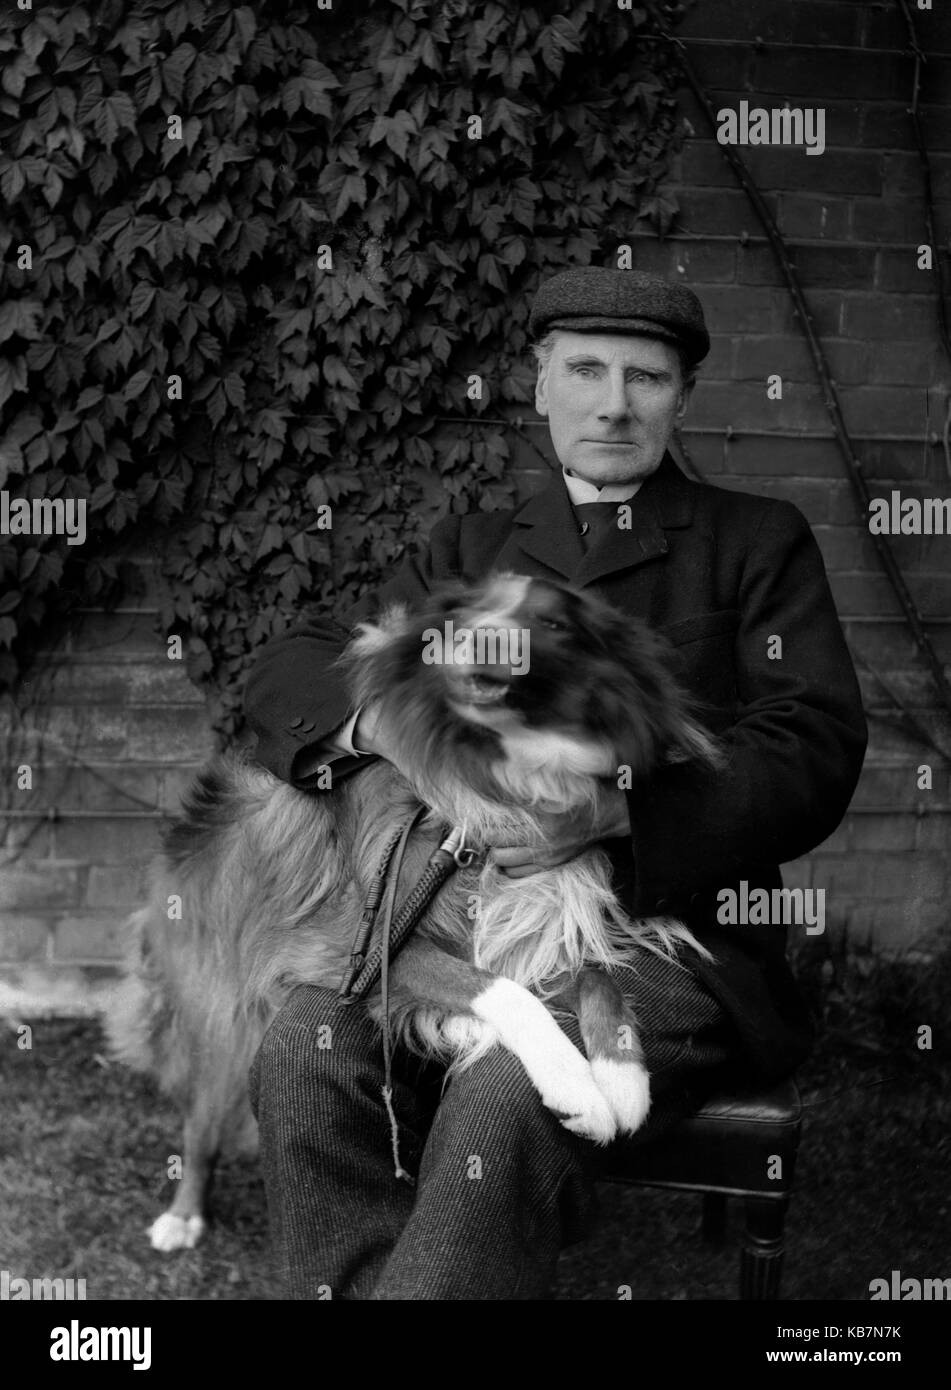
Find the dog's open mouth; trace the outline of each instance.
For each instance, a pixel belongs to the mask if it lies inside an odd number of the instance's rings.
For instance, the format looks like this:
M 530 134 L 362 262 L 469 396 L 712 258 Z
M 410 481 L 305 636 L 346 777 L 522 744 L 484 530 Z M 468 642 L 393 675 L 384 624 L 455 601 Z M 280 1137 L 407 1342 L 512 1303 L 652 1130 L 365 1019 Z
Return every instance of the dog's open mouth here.
M 455 694 L 457 700 L 465 703 L 482 706 L 503 703 L 508 690 L 508 680 L 501 675 L 497 677 L 483 674 L 469 674 L 456 681 Z

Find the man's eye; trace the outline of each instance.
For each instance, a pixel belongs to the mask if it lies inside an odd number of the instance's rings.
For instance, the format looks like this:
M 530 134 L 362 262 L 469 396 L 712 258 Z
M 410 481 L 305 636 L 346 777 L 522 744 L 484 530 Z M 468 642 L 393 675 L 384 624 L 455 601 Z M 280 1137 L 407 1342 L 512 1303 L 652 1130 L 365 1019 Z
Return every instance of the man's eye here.
M 587 377 L 592 377 L 594 373 L 593 369 L 588 367 L 579 367 L 574 369 L 574 374 L 578 376 Z

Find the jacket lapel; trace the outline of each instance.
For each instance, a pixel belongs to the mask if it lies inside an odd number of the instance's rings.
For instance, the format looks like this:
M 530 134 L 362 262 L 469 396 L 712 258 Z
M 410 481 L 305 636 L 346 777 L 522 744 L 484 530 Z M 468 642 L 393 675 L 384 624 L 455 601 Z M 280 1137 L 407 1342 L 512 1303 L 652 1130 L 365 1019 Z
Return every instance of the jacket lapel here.
M 578 533 L 576 518 L 560 473 L 513 516 L 512 540 L 522 552 L 581 587 L 594 583 L 607 575 L 665 555 L 670 547 L 664 530 L 692 525 L 693 505 L 691 485 L 667 453 L 656 472 L 647 479 L 631 502 L 631 529 L 610 528 L 586 554 Z
M 546 488 L 531 498 L 514 516 L 511 540 L 521 552 L 568 579 L 574 575 L 585 556 L 584 548 L 578 532 L 578 526 L 560 471 Z

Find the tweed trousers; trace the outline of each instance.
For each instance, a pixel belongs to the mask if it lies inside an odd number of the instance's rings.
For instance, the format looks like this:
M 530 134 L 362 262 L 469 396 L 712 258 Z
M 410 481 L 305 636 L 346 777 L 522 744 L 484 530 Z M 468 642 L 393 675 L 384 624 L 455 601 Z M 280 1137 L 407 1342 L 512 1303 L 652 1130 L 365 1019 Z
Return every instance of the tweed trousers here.
M 250 1069 L 250 1098 L 260 1129 L 262 1163 L 276 1263 L 288 1298 L 364 1300 L 527 1300 L 548 1298 L 559 1251 L 584 1237 L 593 1213 L 593 1183 L 612 1153 L 566 1131 L 544 1106 L 518 1059 L 500 1046 L 444 1084 L 445 1074 L 397 1049 L 394 1060 L 393 1105 L 399 1121 L 400 1162 L 415 1176 L 415 1186 L 395 1176 L 389 1123 L 381 1096 L 383 1072 L 381 1037 L 362 1006 L 341 1006 L 332 990 L 300 985 L 274 1020 Z M 617 972 L 617 980 L 634 1010 L 652 1081 L 652 1108 L 646 1125 L 624 1144 L 648 1142 L 701 1102 L 706 1092 L 736 1069 L 740 1046 L 718 1003 L 689 971 L 646 952 L 642 966 Z M 561 1025 L 579 1048 L 580 1031 L 573 1017 Z

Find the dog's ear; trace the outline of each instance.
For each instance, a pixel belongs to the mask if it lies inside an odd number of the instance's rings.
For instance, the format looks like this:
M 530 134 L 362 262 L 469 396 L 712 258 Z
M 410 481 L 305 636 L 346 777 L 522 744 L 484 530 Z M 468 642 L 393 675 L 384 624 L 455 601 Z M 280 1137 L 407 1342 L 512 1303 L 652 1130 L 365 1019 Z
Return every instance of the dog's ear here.
M 454 610 L 467 606 L 477 600 L 485 587 L 484 583 L 479 585 L 467 584 L 460 578 L 444 580 L 428 595 L 419 607 L 418 617 L 440 622 Z
M 394 602 L 385 608 L 374 622 L 366 621 L 358 623 L 353 630 L 350 646 L 352 655 L 356 657 L 366 657 L 385 647 L 395 638 L 403 634 L 407 629 L 409 622 L 409 614 L 407 606 L 401 602 Z
M 713 769 L 723 768 L 725 759 L 712 736 L 704 729 L 674 673 L 674 652 L 663 637 L 644 623 L 621 614 L 611 607 L 598 601 L 593 632 L 602 648 L 622 666 L 627 675 L 622 688 L 612 689 L 615 682 L 608 676 L 603 694 L 606 706 L 630 737 L 634 736 L 642 759 L 662 758 L 668 762 L 697 761 Z

